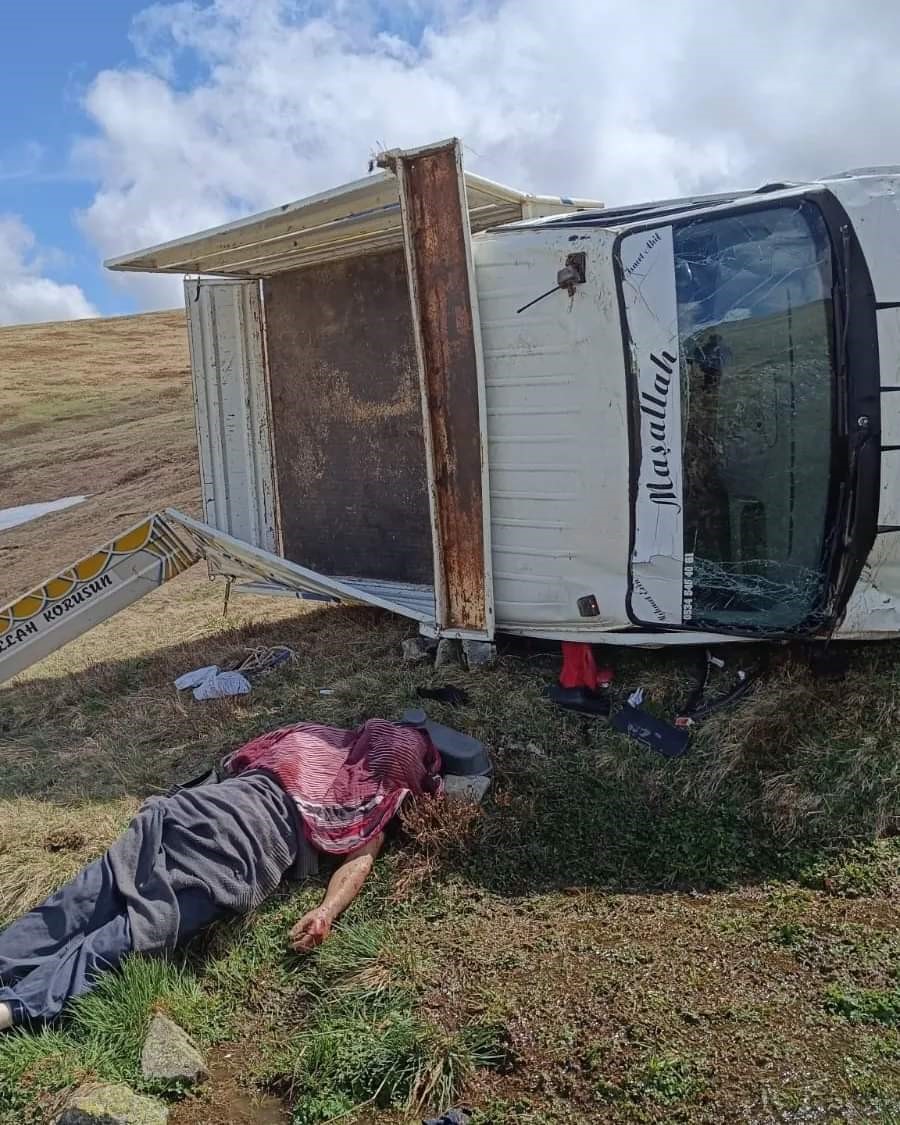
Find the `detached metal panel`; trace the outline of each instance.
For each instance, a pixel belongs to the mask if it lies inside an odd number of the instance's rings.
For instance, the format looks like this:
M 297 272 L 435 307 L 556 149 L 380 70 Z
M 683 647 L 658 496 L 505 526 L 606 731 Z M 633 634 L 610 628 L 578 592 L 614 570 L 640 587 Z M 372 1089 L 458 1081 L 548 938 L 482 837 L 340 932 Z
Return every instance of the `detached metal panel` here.
M 435 583 L 439 630 L 448 634 L 491 639 L 494 631 L 485 396 L 481 333 L 475 291 L 465 185 L 459 141 L 454 140 L 422 149 L 385 154 L 385 160 L 398 176 L 412 314 L 422 395 L 425 444 L 434 535 Z
M 262 339 L 261 307 L 258 283 L 204 279 L 185 282 L 185 290 L 201 471 L 201 489 L 206 523 L 254 546 L 273 552 L 279 551 L 270 416 Z

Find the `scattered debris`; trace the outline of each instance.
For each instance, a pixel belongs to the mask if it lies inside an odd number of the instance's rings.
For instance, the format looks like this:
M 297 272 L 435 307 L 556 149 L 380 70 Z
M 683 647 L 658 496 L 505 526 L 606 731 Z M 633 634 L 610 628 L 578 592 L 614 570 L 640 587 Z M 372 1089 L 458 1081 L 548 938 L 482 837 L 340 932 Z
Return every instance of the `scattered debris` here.
M 202 701 L 245 695 L 251 692 L 251 683 L 239 672 L 222 671 L 208 678 L 193 691 L 194 700 Z
M 178 677 L 174 682 L 176 690 L 181 691 L 195 688 L 202 684 L 209 676 L 217 674 L 219 670 L 218 666 L 213 665 L 199 668 Z
M 688 749 L 691 734 L 687 729 L 678 727 L 654 716 L 642 708 L 644 696 L 643 689 L 639 688 L 629 697 L 627 703 L 611 718 L 611 725 L 646 748 L 669 758 L 684 756 Z
M 244 658 L 239 663 L 226 665 L 224 671 L 238 672 L 250 680 L 260 679 L 295 659 L 296 655 L 293 649 L 285 645 L 278 645 L 270 647 L 261 647 L 249 650 Z
M 445 703 L 454 706 L 466 706 L 469 701 L 469 695 L 465 690 L 452 685 L 434 688 L 420 687 L 417 691 L 418 697 Z
M 744 695 L 767 666 L 765 657 L 752 676 L 742 668 L 737 671 L 735 680 L 731 688 L 712 699 L 707 699 L 707 692 L 713 667 L 720 670 L 725 668 L 725 660 L 715 655 L 707 648 L 699 681 L 675 721 L 676 727 L 689 728 L 724 707 L 736 701 Z
M 208 1073 L 204 1058 L 185 1031 L 177 1024 L 158 1012 L 152 1019 L 141 1053 L 141 1071 L 144 1078 L 167 1081 L 178 1081 L 193 1084 L 203 1081 Z
M 478 775 L 490 774 L 492 770 L 490 759 L 483 744 L 475 738 L 429 719 L 426 712 L 420 709 L 406 710 L 402 718 L 402 723 L 426 731 L 440 754 L 443 766 L 446 773 L 470 777 Z
M 173 682 L 178 691 L 193 689 L 194 698 L 199 701 L 245 695 L 251 692 L 251 682 L 268 674 L 294 659 L 296 654 L 290 647 L 281 645 L 248 650 L 245 656 L 238 661 L 233 661 L 221 668 L 217 665 L 206 666 L 184 674 Z
M 252 686 L 245 676 L 236 671 L 220 671 L 217 665 L 213 665 L 192 671 L 177 678 L 173 683 L 178 691 L 193 689 L 194 700 L 203 701 L 249 694 Z
M 88 1084 L 80 1087 L 74 1091 L 57 1121 L 57 1125 L 167 1125 L 169 1115 L 167 1107 L 157 1100 L 137 1094 L 124 1084 Z

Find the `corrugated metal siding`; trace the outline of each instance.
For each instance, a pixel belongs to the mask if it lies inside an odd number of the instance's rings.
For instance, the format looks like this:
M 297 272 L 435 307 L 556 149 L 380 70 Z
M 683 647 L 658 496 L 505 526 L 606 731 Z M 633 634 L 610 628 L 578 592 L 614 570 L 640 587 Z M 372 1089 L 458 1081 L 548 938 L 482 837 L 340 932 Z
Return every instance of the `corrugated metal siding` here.
M 263 353 L 259 286 L 257 282 L 204 281 L 185 284 L 201 473 L 201 484 L 205 521 L 210 525 L 248 543 L 271 552 L 278 552 L 271 433 Z

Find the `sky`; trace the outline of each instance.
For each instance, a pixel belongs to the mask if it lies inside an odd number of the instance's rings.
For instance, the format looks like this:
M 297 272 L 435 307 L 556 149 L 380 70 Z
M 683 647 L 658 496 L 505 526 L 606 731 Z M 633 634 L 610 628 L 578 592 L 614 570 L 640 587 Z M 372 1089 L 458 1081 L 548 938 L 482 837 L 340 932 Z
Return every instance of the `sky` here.
M 178 279 L 105 272 L 103 259 L 218 224 L 362 176 L 374 151 L 459 135 L 468 169 L 527 190 L 627 202 L 821 176 L 853 167 L 900 163 L 900 5 L 874 0 L 838 7 L 811 0 L 570 0 L 565 5 L 529 0 L 189 0 L 151 4 L 126 0 L 0 0 L 4 43 L 0 88 L 7 110 L 0 116 L 0 324 L 119 314 L 179 305 L 182 298 Z

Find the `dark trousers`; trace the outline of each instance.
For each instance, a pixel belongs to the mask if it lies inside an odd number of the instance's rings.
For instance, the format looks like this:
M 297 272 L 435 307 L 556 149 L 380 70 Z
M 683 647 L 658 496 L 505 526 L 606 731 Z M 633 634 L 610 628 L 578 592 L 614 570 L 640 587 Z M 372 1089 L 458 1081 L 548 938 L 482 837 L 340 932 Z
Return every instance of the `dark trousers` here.
M 117 967 L 125 955 L 132 951 L 132 936 L 124 901 L 118 892 L 106 855 L 89 865 L 44 902 L 0 933 L 0 1001 L 11 1005 L 14 1024 L 49 1021 L 59 1015 L 67 1001 L 89 991 L 101 973 Z M 176 940 L 184 942 L 224 913 L 207 895 L 194 889 L 177 893 L 182 923 Z

